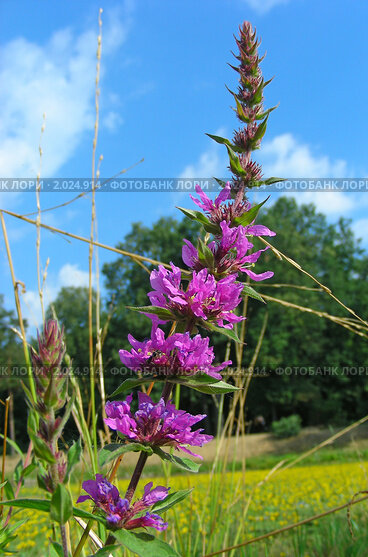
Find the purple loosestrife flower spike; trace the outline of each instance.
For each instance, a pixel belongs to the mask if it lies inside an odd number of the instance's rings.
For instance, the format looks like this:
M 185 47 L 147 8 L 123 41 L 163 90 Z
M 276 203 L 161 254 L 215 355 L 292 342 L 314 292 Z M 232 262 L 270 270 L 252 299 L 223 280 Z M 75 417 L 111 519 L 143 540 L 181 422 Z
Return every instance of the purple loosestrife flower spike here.
M 248 266 L 253 266 L 263 251 L 267 251 L 268 247 L 252 253 L 248 253 L 253 247 L 247 236 L 248 231 L 246 227 L 241 226 L 230 228 L 225 220 L 220 223 L 222 235 L 215 238 L 208 246 L 214 255 L 214 260 L 215 276 L 220 277 L 234 273 L 243 272 L 247 274 L 254 280 L 258 281 L 273 277 L 274 272 L 270 271 L 265 272 L 258 275 L 249 269 Z M 205 267 L 199 259 L 197 250 L 188 240 L 184 240 L 185 244 L 182 250 L 182 257 L 185 264 L 190 268 L 198 271 Z M 259 226 L 257 232 L 266 229 L 266 227 Z M 254 226 L 249 228 L 258 228 Z
M 83 482 L 82 487 L 89 494 L 80 496 L 77 501 L 77 504 L 89 499 L 93 501 L 95 505 L 105 513 L 107 522 L 111 530 L 124 529 L 130 530 L 142 527 L 152 527 L 160 531 L 166 529 L 167 525 L 159 515 L 146 512 L 145 515 L 134 518 L 137 514 L 140 514 L 148 508 L 167 497 L 170 488 L 166 488 L 161 486 L 152 489 L 152 481 L 144 487 L 144 494 L 142 498 L 136 501 L 131 506 L 127 499 L 120 497 L 118 489 L 100 474 L 96 474 L 96 479 Z
M 53 408 L 57 410 L 63 407 L 65 403 L 66 377 L 60 371 L 60 366 L 65 353 L 64 332 L 62 327 L 61 331 L 56 320 L 50 320 L 45 323 L 42 335 L 38 331 L 38 352 L 32 348 L 31 351 L 31 357 L 34 369 L 35 380 L 37 396 L 37 405 L 38 411 L 42 414 L 47 413 L 48 409 Z
M 232 363 L 228 360 L 217 366 L 211 366 L 215 356 L 213 347 L 209 347 L 209 337 L 203 338 L 198 334 L 191 338 L 189 332 L 183 333 L 175 333 L 166 339 L 163 331 L 153 321 L 150 339 L 139 342 L 130 334 L 128 339 L 132 347 L 131 351 L 123 350 L 118 351 L 123 364 L 137 372 L 148 373 L 157 373 L 166 376 L 176 376 L 181 375 L 190 376 L 200 373 L 205 373 L 217 379 L 221 379 L 220 371 Z
M 132 396 L 128 396 L 124 402 L 116 401 L 106 403 L 105 409 L 107 417 L 104 421 L 111 429 L 118 431 L 128 441 L 137 442 L 155 447 L 169 446 L 200 458 L 200 456 L 190 451 L 186 446 L 200 446 L 212 440 L 212 436 L 201 433 L 204 429 L 192 430 L 192 426 L 206 417 L 206 415 L 191 415 L 183 410 L 179 410 L 170 402 L 165 403 L 162 397 L 156 405 L 148 395 L 138 392 L 138 410 L 133 414 L 130 408 Z M 145 494 L 146 500 L 149 496 Z
M 262 177 L 262 171 L 259 164 L 251 160 L 251 151 L 259 149 L 261 141 L 266 129 L 266 116 L 263 112 L 263 90 L 265 85 L 259 63 L 264 59 L 259 57 L 258 50 L 260 43 L 256 36 L 256 31 L 252 29 L 252 25 L 245 21 L 239 29 L 239 37 L 236 41 L 239 51 L 236 57 L 239 62 L 239 66 L 235 68 L 239 75 L 239 84 L 238 91 L 235 97 L 237 104 L 236 112 L 240 121 L 246 123 L 244 128 L 234 132 L 233 143 L 241 152 L 238 157 L 241 172 L 231 166 L 234 177 L 232 183 L 232 192 L 235 194 L 240 191 L 242 196 L 245 187 L 251 187 L 259 182 Z M 260 125 L 259 120 L 264 120 Z
M 236 282 L 236 275 L 230 275 L 218 281 L 205 268 L 198 272 L 194 272 L 186 290 L 181 286 L 181 270 L 171 262 L 172 272 L 160 265 L 158 269 L 152 271 L 150 279 L 154 291 L 148 293 L 152 305 L 169 309 L 180 319 L 185 319 L 193 326 L 198 319 L 213 322 L 221 327 L 232 329 L 234 324 L 245 319 L 234 314 L 234 310 L 241 301 L 242 284 Z

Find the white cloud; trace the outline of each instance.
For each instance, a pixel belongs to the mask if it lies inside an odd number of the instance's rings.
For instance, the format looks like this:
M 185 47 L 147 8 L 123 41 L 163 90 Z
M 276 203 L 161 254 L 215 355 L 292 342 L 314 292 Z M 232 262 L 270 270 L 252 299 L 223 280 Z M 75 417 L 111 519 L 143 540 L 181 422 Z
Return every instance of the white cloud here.
M 245 3 L 255 11 L 258 13 L 262 15 L 269 12 L 274 7 L 279 5 L 283 5 L 287 4 L 291 0 L 244 0 Z
M 298 142 L 292 134 L 286 133 L 275 137 L 273 140 L 264 143 L 260 152 L 260 159 L 263 165 L 264 176 L 274 176 L 294 178 L 342 178 L 348 175 L 347 163 L 343 160 L 331 160 L 327 155 L 315 155 L 309 145 Z M 351 193 L 318 191 L 310 191 L 306 192 L 297 192 L 293 193 L 299 203 L 314 203 L 318 210 L 328 215 L 336 215 L 345 214 L 354 210 L 360 203 L 360 197 Z
M 110 110 L 102 120 L 102 125 L 110 131 L 115 131 L 119 126 L 123 124 L 123 120 L 119 113 Z
M 79 269 L 77 265 L 73 264 L 67 263 L 59 271 L 58 275 L 60 286 L 65 287 L 71 286 L 78 287 L 84 287 L 89 285 L 89 275 L 88 271 L 83 271 Z
M 345 177 L 347 170 L 346 161 L 342 160 L 331 161 L 328 156 L 322 155 L 314 155 L 309 145 L 298 142 L 294 136 L 290 133 L 286 133 L 275 137 L 272 141 L 267 141 L 262 145 L 261 154 L 261 158 L 265 175 L 270 175 L 295 178 L 302 177 L 308 178 L 331 177 Z
M 2 109 L 2 120 L 0 126 L 0 164 L 3 176 L 12 177 L 35 177 L 39 169 L 38 146 L 43 113 L 46 113 L 46 126 L 42 141 L 43 154 L 42 165 L 42 176 L 55 174 L 73 153 L 83 137 L 84 132 L 91 130 L 94 124 L 94 88 L 96 60 L 95 56 L 97 40 L 96 32 L 91 30 L 78 34 L 71 27 L 57 31 L 42 45 L 31 42 L 21 37 L 13 40 L 3 46 L 0 67 L 0 102 Z M 109 55 L 120 46 L 125 39 L 130 20 L 130 4 L 127 4 L 123 16 L 116 12 L 106 15 L 103 30 L 103 56 Z

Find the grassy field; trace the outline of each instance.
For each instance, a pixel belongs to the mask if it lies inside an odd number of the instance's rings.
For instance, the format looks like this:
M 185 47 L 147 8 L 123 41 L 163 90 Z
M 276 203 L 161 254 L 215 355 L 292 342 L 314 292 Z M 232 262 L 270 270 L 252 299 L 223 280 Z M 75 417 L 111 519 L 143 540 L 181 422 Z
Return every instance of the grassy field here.
M 195 488 L 188 499 L 174 510 L 170 510 L 166 517 L 170 524 L 168 531 L 163 534 L 184 557 L 199 557 L 220 549 L 255 537 L 347 502 L 356 492 L 368 487 L 368 459 L 355 462 L 338 462 L 300 466 L 283 471 L 278 469 L 271 474 L 265 470 L 228 471 L 224 473 L 200 473 L 195 478 Z M 368 544 L 368 503 L 362 503 L 352 509 L 352 520 L 355 539 L 351 538 L 345 510 L 297 529 L 228 553 L 233 556 L 259 556 L 282 557 L 297 556 L 366 557 Z M 48 539 L 52 534 L 47 514 L 20 511 L 19 517 L 28 516 L 29 520 L 19 529 L 19 536 L 12 546 L 22 555 L 32 557 L 49 554 Z M 187 488 L 193 485 L 193 478 L 185 475 L 175 475 L 169 479 L 172 490 Z M 37 497 L 37 489 L 29 487 L 23 495 Z M 75 542 L 81 531 L 76 524 L 71 533 Z M 153 478 L 155 484 L 166 483 L 166 478 Z M 118 486 L 123 489 L 128 483 L 121 479 Z M 78 485 L 73 485 L 73 493 L 78 494 Z M 84 503 L 86 510 L 90 509 L 89 503 Z

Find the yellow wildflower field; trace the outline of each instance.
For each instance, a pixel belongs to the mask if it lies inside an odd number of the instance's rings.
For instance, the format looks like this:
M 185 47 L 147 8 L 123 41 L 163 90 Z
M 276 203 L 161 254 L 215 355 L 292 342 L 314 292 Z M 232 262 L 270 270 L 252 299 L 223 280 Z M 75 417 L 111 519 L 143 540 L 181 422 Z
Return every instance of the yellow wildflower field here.
M 241 472 L 229 472 L 218 474 L 179 475 L 171 477 L 169 481 L 172 491 L 196 486 L 190 496 L 176 507 L 167 512 L 166 518 L 169 522 L 169 528 L 163 535 L 176 546 L 179 552 L 191 557 L 203 555 L 245 540 L 319 513 L 349 501 L 356 492 L 368 488 L 368 460 L 354 463 L 341 463 L 290 468 L 284 471 L 276 470 L 270 476 L 268 471 L 253 470 Z M 47 515 L 39 512 L 19 511 L 19 518 L 29 516 L 28 520 L 18 531 L 18 537 L 12 546 L 25 556 L 47 555 L 48 539 L 53 535 Z M 40 493 L 36 488 L 25 488 L 20 496 L 35 497 Z M 76 543 L 81 533 L 80 528 L 76 523 L 71 532 L 72 542 Z M 367 504 L 363 503 L 352 511 L 353 515 L 367 510 Z M 152 478 L 154 485 L 167 484 L 163 478 Z M 342 526 L 349 536 L 346 514 L 342 513 L 344 519 Z M 127 485 L 127 481 L 119 481 L 119 487 L 122 492 Z M 78 486 L 74 485 L 71 489 L 77 498 Z M 91 509 L 87 501 L 83 506 L 87 511 Z M 256 555 L 257 545 L 251 546 L 255 552 L 248 555 Z M 239 552 L 233 555 L 244 555 Z

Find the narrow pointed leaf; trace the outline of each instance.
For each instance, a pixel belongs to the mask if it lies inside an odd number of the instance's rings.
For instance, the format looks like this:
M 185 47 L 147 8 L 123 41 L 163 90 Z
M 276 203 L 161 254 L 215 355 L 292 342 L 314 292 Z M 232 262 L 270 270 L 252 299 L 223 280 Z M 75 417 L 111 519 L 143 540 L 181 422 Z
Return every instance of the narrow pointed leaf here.
M 260 120 L 264 118 L 270 114 L 271 112 L 277 108 L 278 108 L 279 104 L 275 106 L 268 109 L 262 113 L 257 114 L 255 118 L 257 119 L 255 120 Z
M 219 226 L 213 224 L 209 220 L 204 214 L 199 211 L 186 209 L 187 208 L 177 207 L 183 214 L 192 220 L 199 222 L 205 229 L 207 231 L 216 235 L 220 230 Z
M 245 285 L 243 289 L 242 294 L 244 296 L 249 296 L 260 301 L 264 303 L 266 303 L 265 301 L 259 293 L 254 290 L 251 286 L 247 285 Z
M 202 238 L 198 238 L 198 258 L 201 263 L 211 271 L 213 271 L 214 265 L 214 254 L 209 248 L 201 239 Z
M 124 444 L 111 444 L 107 445 L 100 450 L 99 455 L 99 463 L 101 467 L 113 460 L 117 458 L 122 454 L 129 452 L 134 452 L 143 451 L 152 454 L 152 448 L 148 446 L 144 445 L 140 443 L 128 443 Z
M 71 496 L 69 491 L 64 484 L 59 484 L 56 489 L 52 496 L 50 510 L 50 518 L 56 522 L 62 525 L 66 523 L 73 515 L 73 506 Z
M 181 490 L 177 491 L 170 494 L 163 500 L 158 502 L 153 505 L 152 510 L 155 513 L 163 513 L 187 497 L 193 490 L 193 489 Z
M 35 499 L 21 498 L 17 498 L 12 500 L 2 501 L 2 505 L 41 511 L 42 512 L 50 513 L 51 501 L 49 500 Z M 106 520 L 102 517 L 96 514 L 93 514 L 80 508 L 73 507 L 73 515 L 85 519 L 92 519 L 102 523 L 102 524 L 106 525 Z
M 162 540 L 157 538 L 150 534 L 143 532 L 138 533 L 122 529 L 114 532 L 114 535 L 118 541 L 132 552 L 140 557 L 180 557 L 176 550 Z
M 161 381 L 165 379 L 157 376 L 148 375 L 143 377 L 134 377 L 126 379 L 108 398 L 112 398 L 124 392 L 129 391 L 136 387 L 141 385 L 147 382 L 157 381 Z
M 229 384 L 223 381 L 219 381 L 212 384 L 203 384 L 203 385 L 196 383 L 187 383 L 186 386 L 200 392 L 207 394 L 223 394 L 240 390 L 238 387 Z
M 197 324 L 208 330 L 219 333 L 229 338 L 234 341 L 239 343 L 241 342 L 236 333 L 234 329 L 228 329 L 221 327 L 217 326 L 212 323 L 204 321 L 201 321 L 201 322 Z
M 241 225 L 242 226 L 246 226 L 252 223 L 255 219 L 256 218 L 261 207 L 268 201 L 269 197 L 268 197 L 262 202 L 254 206 L 248 211 L 239 217 L 237 217 L 231 222 L 232 226 L 236 225 L 237 226 Z
M 268 115 L 267 115 L 264 121 L 259 125 L 255 134 L 253 138 L 253 141 L 260 141 L 263 137 L 266 131 L 267 127 Z
M 232 146 L 231 142 L 227 139 L 220 136 L 214 135 L 207 133 L 205 134 L 215 141 L 220 144 L 225 144 L 230 146 L 231 148 Z
M 276 177 L 271 177 L 267 179 L 262 181 L 261 183 L 265 185 L 270 185 L 276 183 L 285 181 L 285 179 Z
M 163 460 L 168 461 L 183 469 L 187 471 L 194 472 L 198 472 L 200 464 L 193 462 L 191 459 L 178 457 L 172 454 L 167 453 L 158 447 L 153 447 L 153 452 Z
M 147 313 L 157 315 L 158 318 L 164 320 L 173 320 L 177 319 L 175 317 L 169 309 L 153 306 L 126 306 L 126 308 L 135 311 L 142 313 Z
M 10 445 L 20 456 L 23 460 L 23 453 L 17 443 L 8 437 L 6 437 L 6 441 L 7 445 Z M 0 433 L 0 439 L 4 439 L 4 435 Z
M 236 155 L 232 149 L 232 148 L 227 145 L 226 146 L 226 147 L 228 151 L 230 163 L 231 170 L 237 175 L 244 177 L 246 176 L 246 174 L 240 163 L 239 159 Z

